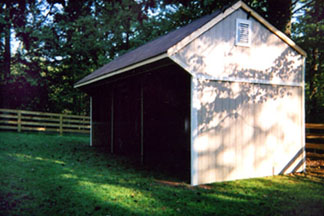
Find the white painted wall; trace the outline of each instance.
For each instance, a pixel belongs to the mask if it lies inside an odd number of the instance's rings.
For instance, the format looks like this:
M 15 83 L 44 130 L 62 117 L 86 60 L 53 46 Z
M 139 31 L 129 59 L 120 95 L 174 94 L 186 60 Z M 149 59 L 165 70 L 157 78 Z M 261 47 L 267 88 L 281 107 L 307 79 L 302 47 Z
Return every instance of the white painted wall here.
M 302 82 L 302 69 L 303 57 L 290 47 L 274 34 L 253 18 L 248 18 L 252 23 L 252 42 L 250 47 L 235 46 L 235 40 L 236 18 L 247 19 L 247 14 L 241 8 L 220 22 L 172 56 L 172 59 L 190 72 L 198 77 L 208 78 L 220 80 L 241 81 L 245 81 L 261 83 L 266 82 L 289 85 L 295 85 Z
M 193 185 L 212 182 L 264 176 L 295 171 L 304 169 L 304 152 L 303 83 L 303 57 L 274 34 L 253 18 L 248 19 L 252 21 L 252 42 L 250 47 L 235 46 L 235 30 L 236 18 L 246 19 L 247 15 L 241 8 L 233 13 L 174 54 L 171 58 L 193 75 L 192 82 L 192 100 L 191 123 L 192 131 L 191 156 L 192 174 L 191 181 Z
M 265 176 L 282 173 L 288 173 L 294 170 L 303 157 L 302 122 L 302 101 L 300 100 L 302 95 L 302 88 L 298 87 L 257 84 L 207 80 L 197 79 L 197 91 L 194 93 L 192 114 L 196 114 L 196 127 L 193 131 L 193 154 L 195 157 L 193 164 L 197 167 L 195 182 L 202 183 Z M 293 158 L 295 158 L 293 163 L 287 167 Z M 297 158 L 294 157 L 298 154 Z

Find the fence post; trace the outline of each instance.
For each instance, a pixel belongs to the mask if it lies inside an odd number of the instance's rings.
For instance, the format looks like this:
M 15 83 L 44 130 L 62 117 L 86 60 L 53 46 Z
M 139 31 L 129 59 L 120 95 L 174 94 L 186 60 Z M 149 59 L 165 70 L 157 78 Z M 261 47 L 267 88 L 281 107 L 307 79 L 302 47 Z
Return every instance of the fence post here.
M 60 116 L 59 115 L 60 119 L 59 132 L 61 136 L 63 133 L 63 116 L 61 113 Z
M 53 113 L 39 112 L 23 110 L 4 109 L 0 108 L 0 130 L 15 130 L 16 132 L 31 131 L 55 132 L 61 135 L 65 132 L 78 133 L 86 133 L 89 129 L 89 122 L 90 118 L 85 116 L 72 115 Z
M 17 131 L 20 132 L 21 132 L 21 112 L 19 109 L 18 114 L 17 127 Z

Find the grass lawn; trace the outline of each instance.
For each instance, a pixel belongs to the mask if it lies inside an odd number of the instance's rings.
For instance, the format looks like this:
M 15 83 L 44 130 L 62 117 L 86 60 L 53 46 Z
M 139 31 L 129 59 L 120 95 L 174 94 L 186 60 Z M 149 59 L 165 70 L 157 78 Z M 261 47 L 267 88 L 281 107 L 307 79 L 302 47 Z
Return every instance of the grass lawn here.
M 129 160 L 103 153 L 88 146 L 89 138 L 84 136 L 60 136 L 56 135 L 0 132 L 0 215 L 125 215 L 248 215 L 324 215 L 324 179 L 301 174 L 297 175 L 280 176 L 234 181 L 194 187 L 184 183 L 164 183 L 174 181 L 165 175 L 142 168 Z

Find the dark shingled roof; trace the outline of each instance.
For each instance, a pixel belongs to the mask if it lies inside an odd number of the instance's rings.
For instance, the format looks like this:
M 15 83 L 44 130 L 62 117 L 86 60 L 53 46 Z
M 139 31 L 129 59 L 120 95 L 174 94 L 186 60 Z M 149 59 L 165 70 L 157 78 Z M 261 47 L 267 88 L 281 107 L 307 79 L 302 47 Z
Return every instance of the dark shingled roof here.
M 185 26 L 175 30 L 167 34 L 145 44 L 133 50 L 126 53 L 100 68 L 95 71 L 82 79 L 75 84 L 76 86 L 94 79 L 107 74 L 126 67 L 156 56 L 167 52 L 168 49 L 173 46 L 198 29 L 208 22 L 221 13 L 222 11 L 218 10 L 213 13 L 196 20 L 189 24 Z

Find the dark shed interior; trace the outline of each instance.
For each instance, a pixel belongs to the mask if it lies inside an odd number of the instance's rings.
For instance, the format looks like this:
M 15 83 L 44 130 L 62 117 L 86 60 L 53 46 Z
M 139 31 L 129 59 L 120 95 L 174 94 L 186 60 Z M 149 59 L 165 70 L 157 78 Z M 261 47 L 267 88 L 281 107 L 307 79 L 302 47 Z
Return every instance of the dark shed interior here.
M 169 60 L 162 60 L 136 70 L 113 76 L 85 89 L 92 97 L 92 142 L 93 146 L 102 146 L 105 150 L 114 154 L 129 156 L 145 164 L 168 172 L 171 176 L 175 175 L 186 181 L 190 182 L 190 104 L 191 76 L 180 67 Z

